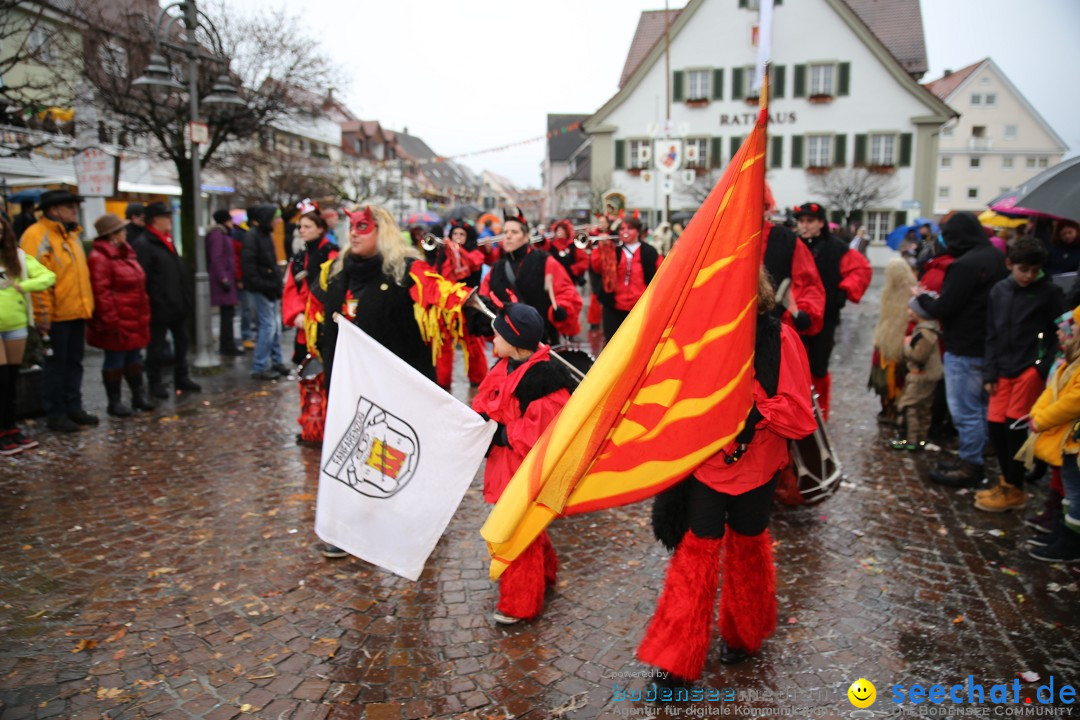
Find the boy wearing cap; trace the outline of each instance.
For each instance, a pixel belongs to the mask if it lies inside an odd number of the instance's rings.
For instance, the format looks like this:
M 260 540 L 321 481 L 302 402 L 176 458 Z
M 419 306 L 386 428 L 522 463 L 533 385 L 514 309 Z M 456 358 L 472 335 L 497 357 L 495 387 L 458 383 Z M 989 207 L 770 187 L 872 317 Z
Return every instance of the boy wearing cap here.
M 530 450 L 569 399 L 573 381 L 564 368 L 550 361 L 550 348 L 540 342 L 545 331 L 545 323 L 539 312 L 529 305 L 514 303 L 503 306 L 493 322 L 495 354 L 499 359 L 480 385 L 472 404 L 475 411 L 499 423 L 487 459 L 484 478 L 484 500 L 490 503 L 496 502 Z M 493 618 L 499 624 L 511 624 L 537 617 L 542 610 L 545 587 L 555 583 L 557 557 L 547 533 L 543 532 L 505 571 L 500 579 L 498 604 Z

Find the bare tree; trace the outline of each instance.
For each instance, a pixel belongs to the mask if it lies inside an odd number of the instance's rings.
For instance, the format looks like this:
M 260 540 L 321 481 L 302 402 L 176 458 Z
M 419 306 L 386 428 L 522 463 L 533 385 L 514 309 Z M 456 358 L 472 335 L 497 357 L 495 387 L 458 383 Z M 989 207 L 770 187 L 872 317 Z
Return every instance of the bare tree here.
M 181 201 L 183 256 L 194 259 L 197 222 L 192 194 L 193 174 L 192 151 L 197 147 L 204 167 L 212 167 L 222 151 L 255 136 L 259 131 L 297 112 L 317 112 L 317 108 L 305 107 L 313 97 L 322 97 L 331 79 L 341 82 L 327 60 L 316 51 L 320 43 L 303 35 L 301 19 L 264 6 L 247 16 L 217 3 L 203 9 L 221 34 L 221 48 L 201 29 L 194 36 L 201 49 L 221 51 L 229 61 L 228 68 L 204 61 L 199 64 L 198 86 L 200 98 L 210 94 L 218 77 L 225 72 L 240 89 L 244 106 L 230 106 L 224 110 L 205 108 L 204 119 L 210 123 L 209 143 L 195 147 L 185 139 L 191 115 L 187 98 L 175 93 L 165 96 L 132 82 L 143 74 L 154 48 L 151 24 L 158 13 L 156 2 L 145 8 L 129 2 L 125 9 L 91 0 L 96 6 L 86 12 L 90 28 L 84 37 L 85 75 L 94 90 L 98 106 L 110 117 L 109 122 L 118 137 L 150 137 L 157 155 L 174 163 L 183 193 Z M 176 75 L 186 81 L 187 56 L 163 44 L 159 49 Z M 181 41 L 183 22 L 171 24 L 170 41 Z
M 853 214 L 875 205 L 886 203 L 898 194 L 900 190 L 898 181 L 893 174 L 874 173 L 864 168 L 853 167 L 833 169 L 824 174 L 811 176 L 808 186 L 811 193 L 822 198 L 828 206 L 843 213 L 843 221 L 842 225 L 846 226 Z
M 724 172 L 720 169 L 713 169 L 701 175 L 696 175 L 693 183 L 687 184 L 680 179 L 680 188 L 681 192 L 692 200 L 695 208 L 704 203 L 720 178 Z
M 250 204 L 273 202 L 284 208 L 294 207 L 303 199 L 310 198 L 322 203 L 337 195 L 338 173 L 327 158 L 320 158 L 294 151 L 279 148 L 275 149 L 262 142 L 253 142 L 240 149 L 228 154 L 228 168 L 235 178 L 236 193 L 240 201 Z

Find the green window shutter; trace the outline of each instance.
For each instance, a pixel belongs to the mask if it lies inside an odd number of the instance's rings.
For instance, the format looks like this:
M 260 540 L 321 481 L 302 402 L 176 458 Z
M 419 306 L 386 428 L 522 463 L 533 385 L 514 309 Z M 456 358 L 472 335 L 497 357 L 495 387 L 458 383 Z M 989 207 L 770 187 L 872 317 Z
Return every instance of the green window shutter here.
M 804 64 L 798 64 L 794 66 L 793 87 L 793 97 L 800 98 L 806 97 L 806 82 L 807 66 Z
M 850 76 L 850 70 L 851 64 L 848 62 L 844 62 L 838 64 L 838 72 L 837 95 L 840 96 L 849 96 Z
M 734 136 L 730 138 L 730 148 L 729 161 L 735 156 L 738 151 L 744 140 L 744 136 Z
M 722 137 L 710 137 L 709 159 L 709 168 L 718 168 L 722 167 Z
M 771 89 L 772 88 L 771 94 L 773 98 L 783 98 L 785 93 L 786 68 L 782 65 L 773 66 Z
M 769 154 L 769 168 L 783 168 L 783 136 L 772 136 Z
M 672 94 L 672 98 L 673 102 L 682 102 L 684 99 L 684 71 L 674 71 L 673 75 Z
M 838 167 L 842 167 L 846 165 L 846 144 L 847 136 L 844 134 L 838 134 L 834 136 L 834 166 Z
M 913 136 L 911 133 L 902 133 L 900 136 L 899 167 L 911 167 L 911 162 Z
M 713 69 L 713 76 L 712 99 L 717 100 L 723 100 L 724 78 L 724 72 L 723 68 Z
M 894 214 L 894 228 L 899 227 L 907 223 L 907 215 L 906 211 L 896 211 Z
M 853 210 L 850 215 L 851 221 L 862 224 L 863 220 L 863 212 L 860 210 Z
M 615 140 L 615 169 L 626 169 L 626 140 Z
M 744 88 L 744 79 L 745 69 L 742 67 L 737 67 L 732 69 L 732 81 L 731 96 L 733 100 L 743 99 L 745 95 Z
M 803 167 L 803 135 L 793 135 L 791 139 L 791 168 L 799 168 Z
M 843 223 L 843 210 L 831 210 L 830 213 L 830 220 L 838 225 Z
M 854 144 L 854 157 L 853 166 L 858 167 L 864 167 L 867 163 L 868 134 L 856 134 Z
M 739 0 L 739 5 L 738 3 L 739 8 L 747 8 L 748 6 L 748 0 Z

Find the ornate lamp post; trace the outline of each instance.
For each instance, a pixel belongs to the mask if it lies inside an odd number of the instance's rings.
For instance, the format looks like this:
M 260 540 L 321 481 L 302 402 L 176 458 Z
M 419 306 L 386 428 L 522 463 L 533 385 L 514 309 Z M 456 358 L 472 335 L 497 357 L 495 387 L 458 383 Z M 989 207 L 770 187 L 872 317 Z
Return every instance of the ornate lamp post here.
M 145 72 L 133 85 L 173 92 L 183 92 L 186 88 L 175 79 L 161 50 L 162 45 L 187 57 L 192 173 L 192 198 L 195 222 L 195 303 L 196 325 L 195 351 L 193 363 L 196 368 L 214 368 L 220 363 L 213 348 L 208 274 L 205 244 L 199 240 L 201 212 L 201 160 L 198 144 L 208 142 L 205 136 L 206 126 L 201 120 L 198 86 L 200 61 L 206 61 L 223 68 L 214 85 L 211 94 L 201 100 L 205 106 L 245 106 L 228 74 L 229 59 L 225 56 L 220 36 L 210 19 L 196 7 L 194 0 L 170 3 L 161 9 L 153 30 L 155 48 Z M 171 9 L 180 10 L 182 14 L 170 14 Z

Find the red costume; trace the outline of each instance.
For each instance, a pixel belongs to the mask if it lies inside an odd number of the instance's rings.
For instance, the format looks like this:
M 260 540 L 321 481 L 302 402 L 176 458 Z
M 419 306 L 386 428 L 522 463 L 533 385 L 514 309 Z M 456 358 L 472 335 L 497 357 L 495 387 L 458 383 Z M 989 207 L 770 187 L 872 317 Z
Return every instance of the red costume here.
M 795 310 L 801 314 L 805 314 L 805 318 L 795 316 L 784 306 L 778 306 L 784 320 L 790 323 L 803 335 L 816 335 L 823 327 L 825 303 L 825 291 L 813 257 L 806 245 L 800 242 L 793 232 L 785 228 L 766 221 L 763 227 L 763 234 L 767 241 L 762 246 L 763 262 L 776 290 L 786 280 L 790 280 L 789 293 L 794 303 Z
M 567 220 L 562 220 L 555 223 L 552 228 L 553 235 L 549 251 L 563 266 L 574 283 L 580 285 L 584 283 L 584 276 L 589 267 L 589 255 L 574 243 L 574 233 L 572 224 Z M 558 237 L 559 228 L 563 230 L 564 237 Z
M 473 409 L 504 426 L 498 433 L 504 437 L 505 445 L 493 444 L 487 459 L 484 478 L 484 500 L 490 503 L 496 502 L 527 454 L 569 399 L 568 380 L 565 373 L 550 361 L 550 347 L 542 344 L 525 362 L 512 365 L 510 360 L 502 359 L 492 368 L 480 386 L 472 404 Z M 498 612 L 515 618 L 528 619 L 536 617 L 542 610 L 545 587 L 554 583 L 557 566 L 557 557 L 546 530 L 509 566 L 500 578 Z
M 471 224 L 454 220 L 449 227 L 449 237 L 436 252 L 434 261 L 436 269 L 442 276 L 455 282 L 461 282 L 470 287 L 475 287 L 480 283 L 481 271 L 485 261 L 485 252 L 477 246 L 477 238 L 475 230 Z M 488 360 L 484 339 L 466 331 L 462 339 L 468 379 L 473 386 L 477 385 L 487 376 Z M 455 343 L 445 338 L 436 363 L 436 379 L 438 384 L 449 391 L 451 385 L 455 350 Z M 464 230 L 467 239 L 461 244 L 454 241 L 453 236 L 456 229 Z
M 615 332 L 640 298 L 661 264 L 662 258 L 654 247 L 640 240 L 641 225 L 635 220 L 622 222 L 619 232 L 619 242 L 613 246 L 599 246 L 590 258 L 591 270 L 601 277 L 603 282 L 603 291 L 598 293 L 600 302 L 603 307 L 603 321 L 605 338 L 609 341 Z M 614 258 L 610 255 L 613 248 Z

